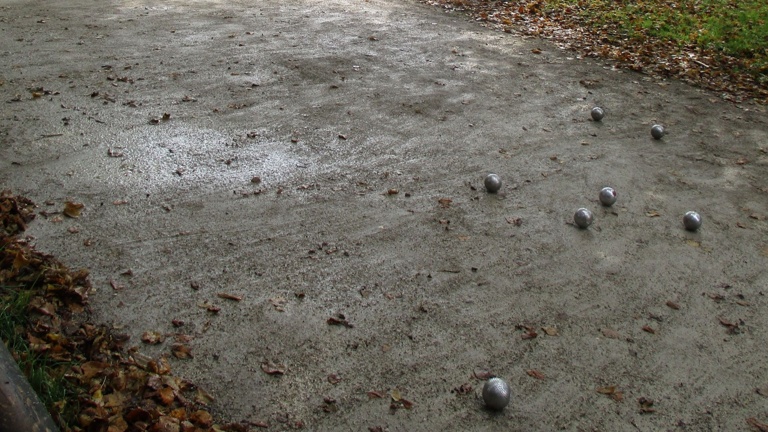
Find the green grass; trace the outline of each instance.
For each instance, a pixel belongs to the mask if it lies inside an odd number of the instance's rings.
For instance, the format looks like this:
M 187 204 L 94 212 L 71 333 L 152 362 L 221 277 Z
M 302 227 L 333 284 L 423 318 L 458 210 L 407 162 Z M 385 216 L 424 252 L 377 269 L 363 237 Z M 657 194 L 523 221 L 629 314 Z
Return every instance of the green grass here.
M 11 352 L 16 354 L 19 366 L 43 404 L 51 411 L 60 412 L 61 408 L 53 409 L 54 405 L 67 400 L 71 393 L 66 381 L 62 377 L 70 364 L 53 360 L 32 351 L 25 337 L 28 318 L 28 306 L 36 290 L 14 287 L 0 286 L 0 336 Z
M 674 1 L 654 0 L 543 0 L 549 10 L 567 7 L 595 27 L 610 26 L 619 30 L 619 37 L 642 40 L 650 37 L 679 45 L 709 50 L 740 59 L 751 74 L 768 74 L 768 0 L 678 0 Z

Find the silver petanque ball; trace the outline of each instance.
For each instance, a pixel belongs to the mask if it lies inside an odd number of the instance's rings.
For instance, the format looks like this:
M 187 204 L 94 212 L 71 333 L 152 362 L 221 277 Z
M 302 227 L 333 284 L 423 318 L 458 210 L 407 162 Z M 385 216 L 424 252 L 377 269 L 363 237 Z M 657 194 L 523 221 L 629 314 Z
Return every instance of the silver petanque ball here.
M 499 191 L 502 185 L 501 178 L 496 174 L 488 174 L 484 180 L 484 185 L 487 191 L 491 193 L 495 193 Z
M 685 229 L 690 231 L 694 231 L 698 230 L 701 226 L 702 220 L 701 216 L 696 212 L 692 211 L 689 211 L 684 214 L 683 218 L 683 222 Z
M 498 378 L 490 378 L 485 384 L 482 391 L 482 394 L 485 405 L 489 408 L 495 410 L 503 410 L 509 403 L 511 394 L 509 385 L 502 379 Z
M 651 134 L 654 139 L 658 140 L 662 138 L 665 134 L 665 130 L 663 126 L 657 124 L 652 126 L 651 130 Z
M 593 215 L 591 211 L 585 208 L 579 208 L 574 215 L 574 221 L 576 225 L 580 228 L 585 229 L 591 225 L 593 221 Z
M 604 109 L 600 107 L 597 106 L 591 109 L 591 116 L 594 121 L 601 121 L 603 118 L 605 114 Z
M 602 205 L 607 206 L 611 206 L 616 202 L 617 198 L 617 194 L 613 188 L 609 187 L 605 187 L 601 189 L 599 195 L 599 199 Z

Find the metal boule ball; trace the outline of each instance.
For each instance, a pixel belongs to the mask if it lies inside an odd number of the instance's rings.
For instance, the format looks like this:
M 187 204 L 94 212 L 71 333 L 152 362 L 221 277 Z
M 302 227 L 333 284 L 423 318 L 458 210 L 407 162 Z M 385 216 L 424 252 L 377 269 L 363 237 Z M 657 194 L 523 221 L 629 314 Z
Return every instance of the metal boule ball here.
M 484 185 L 487 191 L 491 193 L 495 193 L 499 191 L 502 185 L 501 178 L 496 174 L 488 174 L 484 180 Z
M 490 378 L 484 385 L 482 392 L 484 402 L 487 407 L 494 410 L 503 410 L 509 403 L 511 394 L 509 385 L 502 378 Z
M 591 211 L 585 208 L 579 208 L 574 215 L 574 221 L 576 225 L 580 228 L 585 229 L 591 225 L 593 221 L 593 215 Z
M 617 194 L 613 188 L 609 187 L 605 187 L 601 189 L 599 195 L 599 199 L 602 205 L 607 206 L 611 206 L 616 202 L 617 198 Z
M 665 130 L 663 126 L 657 124 L 652 126 L 651 130 L 651 134 L 654 139 L 658 140 L 662 138 L 665 134 Z
M 595 107 L 591 109 L 591 116 L 594 121 L 601 121 L 603 118 L 605 114 L 604 109 L 598 106 Z
M 684 214 L 683 218 L 683 222 L 685 229 L 690 231 L 694 231 L 698 230 L 701 226 L 702 222 L 702 218 L 697 212 L 693 211 L 689 211 Z

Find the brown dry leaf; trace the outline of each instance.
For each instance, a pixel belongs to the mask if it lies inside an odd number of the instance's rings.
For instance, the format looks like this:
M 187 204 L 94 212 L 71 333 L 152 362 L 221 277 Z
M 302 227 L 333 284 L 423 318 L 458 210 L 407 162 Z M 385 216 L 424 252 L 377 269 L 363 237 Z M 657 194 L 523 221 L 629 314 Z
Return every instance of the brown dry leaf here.
M 266 361 L 261 364 L 262 371 L 269 375 L 285 375 L 286 367 L 282 364 L 277 364 L 270 361 Z
M 544 332 L 546 334 L 549 336 L 558 336 L 559 334 L 557 328 L 553 326 L 546 326 L 541 328 Z
M 678 310 L 680 309 L 680 305 L 678 303 L 671 301 L 667 301 L 666 304 L 669 308 L 676 310 Z
M 175 399 L 175 392 L 172 388 L 168 387 L 164 387 L 157 391 L 158 401 L 164 405 L 169 406 Z
M 533 369 L 531 369 L 526 371 L 527 374 L 532 377 L 540 380 L 544 380 L 545 379 L 545 375 L 541 372 L 537 370 Z
M 640 405 L 640 413 L 643 414 L 650 414 L 655 412 L 656 410 L 657 409 L 653 408 L 654 402 L 652 399 L 650 399 L 643 397 L 638 398 L 638 402 Z
M 451 390 L 452 393 L 455 393 L 459 395 L 464 395 L 469 394 L 472 392 L 473 388 L 471 384 L 467 383 L 464 383 L 459 386 Z
M 179 359 L 189 359 L 193 358 L 191 350 L 188 346 L 184 344 L 177 343 L 172 345 L 171 351 L 174 356 Z
M 439 204 L 442 208 L 448 208 L 453 201 L 452 199 L 448 198 L 441 198 L 437 200 Z
M 736 226 L 740 228 L 745 229 L 747 228 L 747 225 L 745 223 L 741 222 L 737 222 L 736 225 Z
M 656 332 L 653 328 L 647 325 L 644 325 L 642 328 L 642 330 L 646 332 L 651 334 L 655 334 Z
M 215 400 L 213 396 L 212 396 L 204 390 L 198 387 L 196 390 L 195 399 L 194 397 L 195 402 L 205 405 L 209 405 Z
M 531 50 L 532 53 L 537 54 L 541 54 L 542 52 L 542 50 L 538 48 L 535 48 Z
M 337 384 L 342 381 L 341 377 L 337 374 L 335 373 L 331 373 L 333 374 L 328 375 L 327 379 L 329 383 L 334 384 L 334 385 Z
M 384 393 L 377 391 L 369 391 L 366 393 L 369 399 L 380 399 L 385 397 Z
M 491 371 L 483 369 L 476 369 L 473 371 L 473 375 L 476 379 L 481 380 L 487 380 L 496 376 L 496 375 L 491 372 Z
M 81 216 L 81 212 L 84 208 L 84 204 L 80 203 L 76 203 L 71 201 L 66 201 L 62 213 L 66 216 L 73 218 L 77 218 Z
M 747 424 L 760 432 L 768 432 L 768 424 L 760 422 L 756 418 L 752 417 L 746 419 Z
M 329 317 L 327 321 L 328 325 L 342 325 L 348 328 L 352 328 L 355 326 L 349 322 L 346 318 L 344 314 L 340 313 L 337 313 L 336 316 Z
M 154 331 L 147 331 L 142 334 L 141 339 L 143 342 L 152 345 L 163 343 L 165 339 L 164 335 L 158 332 Z
M 196 425 L 204 428 L 208 428 L 212 426 L 213 422 L 213 418 L 209 412 L 205 410 L 198 410 L 189 415 L 189 420 L 196 424 Z
M 270 303 L 273 305 L 274 309 L 280 312 L 284 312 L 285 311 L 284 306 L 286 305 L 287 301 L 284 297 L 275 297 L 270 299 Z
M 393 402 L 399 402 L 402 398 L 401 392 L 397 388 L 393 388 L 390 393 Z
M 222 293 L 217 293 L 217 296 L 220 298 L 229 300 L 238 301 L 238 302 L 243 300 L 243 297 L 232 294 L 226 293 L 220 292 Z

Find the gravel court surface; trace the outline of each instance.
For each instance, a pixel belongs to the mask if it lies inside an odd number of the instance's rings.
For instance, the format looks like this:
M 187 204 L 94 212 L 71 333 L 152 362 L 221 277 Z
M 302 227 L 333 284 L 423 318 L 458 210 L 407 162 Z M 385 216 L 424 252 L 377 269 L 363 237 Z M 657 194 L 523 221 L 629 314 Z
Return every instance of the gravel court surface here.
M 97 291 L 91 297 L 97 320 L 117 325 L 145 355 L 169 355 L 173 337 L 157 347 L 141 344 L 141 334 L 149 330 L 190 335 L 193 360 L 173 360 L 174 372 L 208 389 L 225 418 L 266 423 L 271 429 L 358 430 L 379 426 L 384 430 L 748 430 L 747 417 L 768 422 L 766 370 L 766 241 L 768 137 L 763 106 L 725 104 L 716 95 L 673 82 L 660 82 L 558 49 L 547 42 L 491 31 L 441 10 L 405 1 L 191 2 L 74 2 L 9 1 L 0 6 L 0 100 L 0 183 L 29 197 L 47 213 L 29 227 L 39 249 L 53 254 L 72 267 L 89 267 Z M 479 397 L 486 371 L 508 380 L 513 391 L 510 406 L 499 414 L 485 410 Z M 570 224 L 577 208 L 591 208 L 596 222 L 583 231 Z M 701 212 L 704 222 L 698 233 L 684 231 L 681 219 L 688 209 Z M 86 204 L 79 219 L 56 218 L 66 199 Z M 601 207 L 596 197 L 603 186 L 615 187 L 619 199 L 612 208 Z M 499 194 L 486 194 L 482 177 L 496 171 L 504 182 Z M 663 123 L 669 133 L 658 142 L 649 135 L 652 124 Z M 589 111 L 598 104 L 607 110 L 602 122 L 591 121 Z M 414 406 L 391 405 L 394 388 Z M 271 366 L 284 369 L 282 377 L 266 374 Z M 328 325 L 341 314 L 349 325 Z M 242 297 L 241 301 L 222 299 L 220 292 Z

